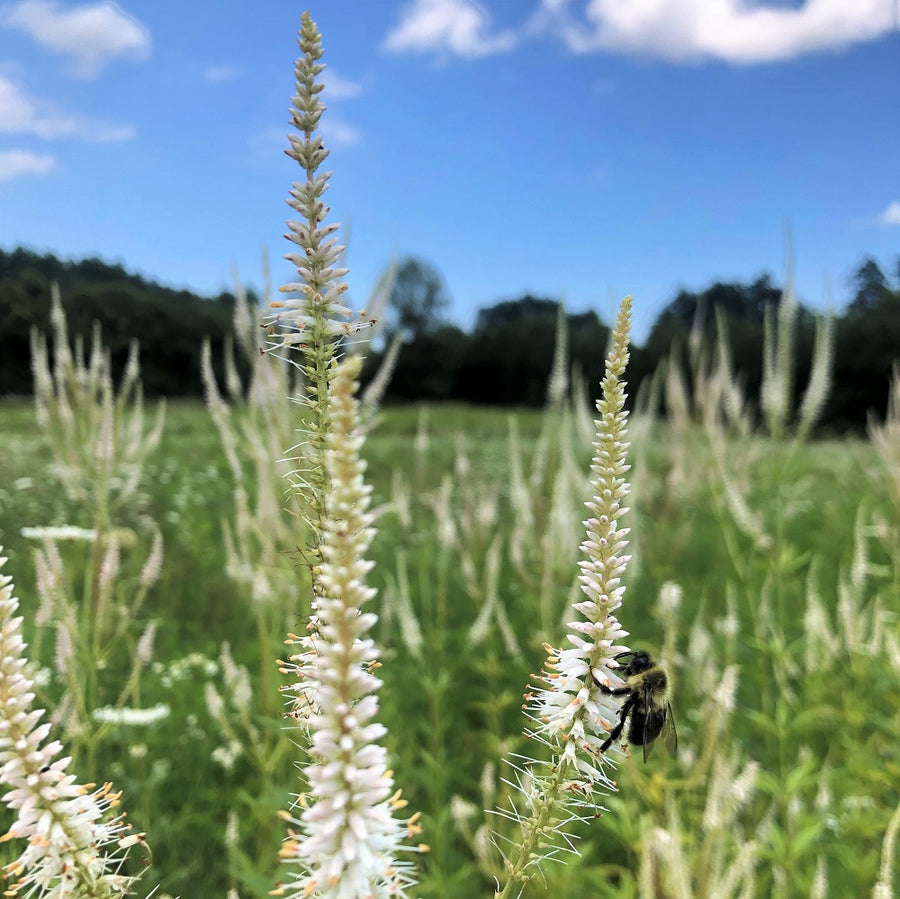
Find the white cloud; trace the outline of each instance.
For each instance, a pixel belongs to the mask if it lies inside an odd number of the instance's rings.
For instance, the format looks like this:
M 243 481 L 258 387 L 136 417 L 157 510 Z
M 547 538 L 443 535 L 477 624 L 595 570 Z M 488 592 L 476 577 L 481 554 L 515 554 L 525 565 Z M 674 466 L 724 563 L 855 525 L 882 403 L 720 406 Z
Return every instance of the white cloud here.
M 337 118 L 333 114 L 320 119 L 320 128 L 326 147 L 350 146 L 359 143 L 362 137 L 360 131 L 349 123 Z
M 894 0 L 807 0 L 798 8 L 751 3 L 746 0 L 586 0 L 583 21 L 571 12 L 572 0 L 544 0 L 537 21 L 560 35 L 573 52 L 607 51 L 642 54 L 676 61 L 714 58 L 736 63 L 757 63 L 788 59 L 810 52 L 833 49 L 878 38 L 894 29 Z
M 0 152 L 0 182 L 9 181 L 24 175 L 43 175 L 52 170 L 56 165 L 56 160 L 52 155 L 35 153 L 21 150 L 6 150 Z
M 210 84 L 217 84 L 233 80 L 243 75 L 244 71 L 243 67 L 238 66 L 220 65 L 207 65 L 203 71 L 203 79 Z
M 322 80 L 324 83 L 324 95 L 331 100 L 348 99 L 358 96 L 362 91 L 362 84 L 339 76 L 329 65 L 322 74 Z
M 879 216 L 879 223 L 886 226 L 896 225 L 900 225 L 900 201 L 892 201 Z
M 44 139 L 79 139 L 94 142 L 118 142 L 133 139 L 136 130 L 130 125 L 120 125 L 94 120 L 85 119 L 61 113 L 51 104 L 34 101 L 18 88 L 16 84 L 0 74 L 0 133 L 18 133 L 31 134 Z
M 92 78 L 112 59 L 123 58 L 142 60 L 150 56 L 151 40 L 149 30 L 139 21 L 125 12 L 112 0 L 101 0 L 65 9 L 55 0 L 22 0 L 6 8 L 0 20 L 4 25 L 21 28 L 45 48 L 72 58 L 74 65 L 73 73 L 79 77 Z
M 492 35 L 488 33 L 490 22 L 487 12 L 478 4 L 469 0 L 413 0 L 412 4 L 406 8 L 400 22 L 386 37 L 382 48 L 389 52 L 447 53 L 471 58 L 484 56 L 513 49 L 517 41 L 516 35 L 508 30 Z

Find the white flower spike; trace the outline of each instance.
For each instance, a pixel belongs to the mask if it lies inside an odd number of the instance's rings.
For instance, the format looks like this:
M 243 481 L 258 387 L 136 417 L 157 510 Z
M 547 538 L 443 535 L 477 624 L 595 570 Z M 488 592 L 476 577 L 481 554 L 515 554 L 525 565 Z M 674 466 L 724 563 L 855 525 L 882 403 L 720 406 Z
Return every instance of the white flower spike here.
M 410 861 L 400 860 L 400 854 L 425 848 L 404 846 L 402 842 L 419 832 L 416 814 L 408 820 L 397 820 L 393 814 L 405 806 L 387 765 L 386 749 L 378 743 L 387 731 L 377 720 L 379 679 L 373 674 L 380 652 L 366 633 L 377 619 L 361 607 L 376 594 L 364 581 L 373 564 L 364 558 L 373 535 L 370 493 L 359 452 L 363 439 L 358 426 L 358 403 L 354 396 L 361 359 L 354 354 L 335 368 L 329 413 L 332 429 L 325 458 L 331 487 L 326 499 L 321 548 L 324 561 L 316 571 L 316 602 L 315 634 L 288 640 L 302 649 L 281 666 L 283 672 L 295 675 L 296 682 L 283 691 L 294 696 L 291 716 L 303 720 L 310 737 L 310 762 L 304 770 L 310 793 L 299 797 L 294 812 L 282 814 L 293 828 L 280 853 L 284 861 L 298 865 L 300 870 L 279 894 L 327 899 L 402 897 L 416 882 Z
M 123 814 L 111 815 L 121 799 L 108 782 L 95 789 L 93 784 L 78 785 L 73 774 L 66 773 L 71 758 L 57 758 L 63 746 L 57 741 L 49 741 L 51 724 L 39 722 L 45 711 L 33 708 L 34 685 L 27 672 L 17 599 L 13 595 L 12 577 L 0 574 L 0 783 L 6 791 L 3 800 L 17 817 L 0 842 L 21 839 L 27 843 L 19 858 L 4 867 L 4 874 L 10 882 L 4 895 L 40 896 L 50 899 L 127 896 L 136 878 L 120 873 L 130 847 L 143 841 L 144 834 L 132 834 Z M 7 560 L 0 555 L 0 570 Z

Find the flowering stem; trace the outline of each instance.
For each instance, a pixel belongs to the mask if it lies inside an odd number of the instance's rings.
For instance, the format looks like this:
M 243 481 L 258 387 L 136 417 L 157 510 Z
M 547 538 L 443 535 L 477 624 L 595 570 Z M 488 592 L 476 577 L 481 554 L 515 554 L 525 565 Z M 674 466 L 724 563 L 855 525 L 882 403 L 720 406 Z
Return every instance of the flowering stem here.
M 284 152 L 299 163 L 305 171 L 305 182 L 294 182 L 287 203 L 303 217 L 303 221 L 289 221 L 287 238 L 301 250 L 284 256 L 297 267 L 297 280 L 278 288 L 283 293 L 297 293 L 301 296 L 271 303 L 276 312 L 270 316 L 270 351 L 300 348 L 304 362 L 300 365 L 305 381 L 305 440 L 301 449 L 302 470 L 297 472 L 293 488 L 303 496 L 312 533 L 307 551 L 310 567 L 314 569 L 321 561 L 319 546 L 322 522 L 325 516 L 324 499 L 328 489 L 327 473 L 324 462 L 330 427 L 328 419 L 328 398 L 337 340 L 375 323 L 364 316 L 352 322 L 338 320 L 350 316 L 350 310 L 340 302 L 348 287 L 342 279 L 348 270 L 336 266 L 344 250 L 332 236 L 339 228 L 338 223 L 323 224 L 330 210 L 323 202 L 331 172 L 316 174 L 329 153 L 316 130 L 325 107 L 318 97 L 324 86 L 316 81 L 326 66 L 319 62 L 323 54 L 320 35 L 308 12 L 303 14 L 298 43 L 302 54 L 295 64 L 296 92 L 292 99 L 292 123 L 301 135 L 289 135 L 291 147 Z
M 507 879 L 501 890 L 495 893 L 496 899 L 506 899 L 511 896 L 515 885 L 524 885 L 533 875 L 528 871 L 544 844 L 552 840 L 557 822 L 557 816 L 561 809 L 564 783 L 569 779 L 568 762 L 562 759 L 541 786 L 540 791 L 535 793 L 536 798 L 532 814 L 522 822 L 522 839 L 515 859 L 507 862 Z
M 363 480 L 364 463 L 358 457 L 363 438 L 359 431 L 355 379 L 362 363 L 358 355 L 350 356 L 334 369 L 329 414 L 331 424 L 326 455 L 330 488 L 326 498 L 321 541 L 322 562 L 315 570 L 317 597 L 316 634 L 288 640 L 302 649 L 282 665 L 282 672 L 294 674 L 297 680 L 284 691 L 295 694 L 291 716 L 306 723 L 310 734 L 310 763 L 303 769 L 311 791 L 297 800 L 298 814 L 282 814 L 293 828 L 281 851 L 282 858 L 300 868 L 284 890 L 292 897 L 402 897 L 415 881 L 410 863 L 398 859 L 403 840 L 418 832 L 417 815 L 406 821 L 395 820 L 394 813 L 405 806 L 394 786 L 384 747 L 378 742 L 387 731 L 374 719 L 378 712 L 377 691 L 382 684 L 372 672 L 378 665 L 379 651 L 367 633 L 378 618 L 361 607 L 376 594 L 363 580 L 373 564 L 363 559 L 374 532 L 370 501 L 371 489 Z
M 294 865 L 290 882 L 276 890 L 276 895 L 335 899 L 403 897 L 416 882 L 411 863 L 399 859 L 403 841 L 418 832 L 417 814 L 404 821 L 393 816 L 406 805 L 396 790 L 381 740 L 387 730 L 376 721 L 379 653 L 368 632 L 378 617 L 362 608 L 376 593 L 364 583 L 372 564 L 363 558 L 374 534 L 373 516 L 369 510 L 371 489 L 364 481 L 356 378 L 361 370 L 361 357 L 351 354 L 338 365 L 335 341 L 373 323 L 363 317 L 355 322 L 339 322 L 351 312 L 339 302 L 347 288 L 342 279 L 347 270 L 334 266 L 344 250 L 332 236 L 338 224 L 322 225 L 329 211 L 322 201 L 331 173 L 316 174 L 328 153 L 316 131 L 324 107 L 319 98 L 322 48 L 319 33 L 308 13 L 303 14 L 299 43 L 302 55 L 295 65 L 297 91 L 293 99 L 292 122 L 302 136 L 291 135 L 289 155 L 305 169 L 306 183 L 293 183 L 289 204 L 304 220 L 288 222 L 288 239 L 301 249 L 285 256 L 297 266 L 298 280 L 280 289 L 301 296 L 273 304 L 271 349 L 300 348 L 304 361 L 300 366 L 305 379 L 305 440 L 299 448 L 302 466 L 294 475 L 294 488 L 301 495 L 312 534 L 307 549 L 314 598 L 309 636 L 288 638 L 299 650 L 280 666 L 296 680 L 283 691 L 294 695 L 290 713 L 309 737 L 309 763 L 302 769 L 310 790 L 281 816 L 292 826 L 280 852 L 284 861 Z
M 620 527 L 621 517 L 629 510 L 622 505 L 628 493 L 625 394 L 623 378 L 628 360 L 631 298 L 626 296 L 619 311 L 602 383 L 591 468 L 592 497 L 586 504 L 590 514 L 585 522 L 586 538 L 582 543 L 579 582 L 585 598 L 571 606 L 580 617 L 569 624 L 568 649 L 556 649 L 546 644 L 548 658 L 527 701 L 526 712 L 534 726 L 528 734 L 550 749 L 551 763 L 534 760 L 520 770 L 519 786 L 528 815 L 523 814 L 514 806 L 503 815 L 518 820 L 521 836 L 511 857 L 506 858 L 507 880 L 496 896 L 509 897 L 515 883 L 525 885 L 541 861 L 559 852 L 555 845 L 561 838 L 571 847 L 569 825 L 600 809 L 598 796 L 616 789 L 606 772 L 611 762 L 606 756 L 607 739 L 619 710 L 607 688 L 618 684 L 616 655 L 629 650 L 617 642 L 628 635 L 613 613 L 621 604 L 626 587 L 621 583 L 629 557 L 622 554 L 627 544 L 628 529 Z

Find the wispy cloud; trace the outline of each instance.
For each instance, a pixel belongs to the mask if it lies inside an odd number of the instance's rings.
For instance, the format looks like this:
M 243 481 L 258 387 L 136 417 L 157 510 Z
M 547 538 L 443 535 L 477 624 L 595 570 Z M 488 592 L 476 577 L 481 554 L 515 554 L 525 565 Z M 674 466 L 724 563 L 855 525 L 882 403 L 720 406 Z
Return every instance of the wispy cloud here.
M 77 139 L 94 142 L 119 142 L 135 138 L 135 128 L 130 125 L 122 125 L 72 116 L 58 111 L 53 104 L 33 100 L 8 78 L 0 75 L 0 132 L 8 133 L 31 134 L 44 139 Z
M 359 143 L 362 137 L 361 132 L 351 124 L 331 114 L 327 119 L 323 117 L 320 126 L 325 143 L 331 147 L 348 146 Z
M 125 12 L 113 0 L 105 0 L 65 8 L 55 0 L 20 0 L 4 9 L 0 17 L 0 24 L 20 28 L 48 50 L 70 57 L 74 64 L 72 72 L 78 77 L 91 78 L 97 75 L 109 61 L 119 58 L 142 60 L 150 56 L 151 42 L 149 30 L 139 21 Z
M 495 34 L 490 34 L 490 17 L 482 6 L 470 0 L 414 0 L 403 12 L 400 22 L 388 34 L 383 44 L 383 50 L 394 53 L 414 52 L 440 54 L 474 58 L 511 50 L 517 44 L 517 35 L 509 29 Z
M 878 219 L 879 223 L 885 226 L 900 225 L 900 201 L 893 201 L 883 210 Z
M 0 152 L 0 182 L 10 181 L 25 175 L 44 175 L 56 167 L 56 160 L 52 155 L 44 153 L 34 153 L 22 150 L 6 150 Z
M 883 36 L 895 27 L 894 0 L 806 0 L 799 8 L 751 3 L 742 0 L 586 0 L 543 0 L 534 25 L 556 32 L 573 52 L 605 51 L 640 54 L 680 62 L 711 58 L 746 64 L 790 59 L 811 52 L 836 49 Z
M 358 96 L 362 93 L 362 86 L 360 82 L 350 80 L 341 76 L 329 66 L 322 74 L 322 80 L 324 84 L 324 94 L 331 100 L 349 99 Z
M 203 71 L 203 80 L 210 84 L 218 84 L 234 80 L 240 77 L 244 74 L 244 68 L 239 66 L 227 65 L 207 65 Z

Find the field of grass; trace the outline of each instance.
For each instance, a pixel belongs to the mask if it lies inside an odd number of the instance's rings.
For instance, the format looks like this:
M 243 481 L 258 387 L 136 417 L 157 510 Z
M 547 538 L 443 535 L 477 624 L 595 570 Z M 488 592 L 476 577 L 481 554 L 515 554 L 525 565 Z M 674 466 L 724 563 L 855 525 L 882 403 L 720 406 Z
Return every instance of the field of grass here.
M 599 428 L 581 387 L 569 385 L 564 314 L 545 409 L 540 412 L 449 407 L 382 409 L 363 395 L 360 415 L 375 524 L 370 529 L 354 456 L 357 417 L 346 367 L 333 365 L 337 336 L 354 338 L 374 319 L 346 322 L 334 225 L 326 224 L 317 80 L 321 50 L 315 24 L 304 16 L 293 118 L 299 134 L 289 153 L 305 169 L 289 200 L 299 219 L 288 223 L 300 280 L 267 325 L 268 354 L 257 352 L 258 319 L 239 295 L 234 327 L 251 379 L 242 385 L 232 358 L 202 360 L 207 405 L 143 408 L 136 356 L 114 386 L 99 336 L 87 357 L 70 348 L 58 295 L 53 300 L 53 348 L 34 342 L 35 405 L 0 402 L 0 789 L 1 857 L 13 896 L 109 897 L 130 892 L 103 864 L 131 846 L 124 874 L 148 865 L 138 896 L 260 898 L 294 875 L 290 896 L 387 896 L 403 868 L 391 841 L 412 822 L 387 798 L 397 785 L 430 850 L 414 856 L 420 882 L 403 895 L 434 899 L 521 895 L 589 899 L 780 899 L 894 895 L 900 804 L 900 376 L 892 386 L 892 411 L 863 440 L 808 440 L 829 384 L 832 339 L 828 322 L 820 323 L 808 385 L 794 384 L 791 348 L 797 309 L 790 290 L 766 322 L 762 396 L 743 397 L 722 328 L 717 345 L 691 334 L 688 367 L 664 365 L 628 420 L 630 490 L 623 513 L 621 408 L 607 398 Z M 669 673 L 678 753 L 604 744 L 617 709 L 601 696 L 622 645 L 649 651 Z M 122 846 L 89 787 L 75 791 L 77 785 L 114 783 L 129 821 L 148 843 Z M 627 359 L 628 299 L 615 328 L 604 384 L 620 399 L 619 367 Z M 301 770 L 338 784 L 303 807 Z M 579 640 L 576 675 L 565 678 L 559 650 Z M 278 354 L 294 352 L 307 380 L 299 387 Z M 532 694 L 563 680 L 550 713 Z M 383 736 L 369 723 L 376 674 Z M 30 710 L 32 693 L 54 728 L 46 734 Z M 629 554 L 622 605 L 617 606 L 622 553 Z M 377 592 L 359 614 L 364 581 Z M 23 668 L 19 615 L 30 665 Z
M 630 565 L 620 618 L 632 646 L 649 649 L 671 672 L 679 742 L 676 759 L 659 746 L 645 765 L 639 752 L 621 760 L 606 812 L 580 829 L 580 858 L 546 866 L 526 894 L 571 897 L 871 896 L 877 882 L 889 893 L 900 796 L 900 507 L 887 455 L 865 440 L 811 442 L 744 435 L 716 426 L 637 415 L 631 421 Z M 0 542 L 19 597 L 32 658 L 44 667 L 38 704 L 50 711 L 81 781 L 114 780 L 134 826 L 147 833 L 154 864 L 145 879 L 173 896 L 262 896 L 275 885 L 284 823 L 275 815 L 301 787 L 295 765 L 304 758 L 286 727 L 278 666 L 285 633 L 304 629 L 309 587 L 298 548 L 306 539 L 298 519 L 270 507 L 281 490 L 274 460 L 267 470 L 253 445 L 278 429 L 251 404 L 233 406 L 226 426 L 236 438 L 231 462 L 208 409 L 187 404 L 168 408 L 160 442 L 141 461 L 134 490 L 111 473 L 104 488 L 82 470 L 84 492 L 62 487 L 61 450 L 39 427 L 32 406 L 0 403 Z M 576 403 L 537 412 L 443 407 L 386 409 L 372 423 L 363 451 L 378 517 L 369 584 L 377 588 L 375 636 L 383 651 L 381 709 L 394 776 L 411 808 L 421 810 L 429 853 L 420 858 L 423 897 L 489 896 L 503 868 L 485 833 L 506 831 L 504 820 L 484 813 L 504 803 L 510 753 L 535 753 L 523 737 L 522 694 L 546 657 L 541 643 L 562 644 L 576 588 L 592 440 L 589 412 Z M 95 528 L 100 507 L 116 537 L 116 559 L 97 561 L 92 541 L 27 537 L 22 528 L 57 525 Z M 158 579 L 142 594 L 142 572 L 157 532 L 165 548 Z M 168 709 L 142 722 L 96 714 L 100 707 L 152 709 Z M 87 645 L 69 645 L 59 637 L 66 614 Z M 104 595 L 96 581 L 104 565 L 115 567 L 114 584 Z M 288 424 L 297 408 L 286 402 L 280 414 Z M 237 490 L 235 458 L 246 495 Z

